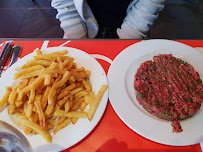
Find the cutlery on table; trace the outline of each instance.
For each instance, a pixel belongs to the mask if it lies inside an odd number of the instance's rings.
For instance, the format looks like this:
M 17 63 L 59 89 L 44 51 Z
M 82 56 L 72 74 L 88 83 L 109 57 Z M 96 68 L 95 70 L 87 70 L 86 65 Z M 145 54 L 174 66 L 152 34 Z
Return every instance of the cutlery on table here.
M 20 45 L 15 45 L 12 49 L 12 51 L 10 53 L 10 57 L 9 62 L 7 66 L 6 70 L 17 61 L 19 55 L 20 55 L 22 48 Z
M 11 42 L 7 42 L 3 44 L 1 49 L 0 52 L 0 76 L 4 68 L 4 66 L 9 56 L 10 56 L 10 57 L 6 70 L 17 61 L 19 55 L 20 55 L 22 48 L 20 45 L 15 45 L 12 49 L 12 44 Z
M 4 43 L 0 51 L 0 76 L 2 72 L 4 67 L 5 62 L 7 59 L 12 50 L 12 43 L 10 42 L 6 42 L 8 43 Z

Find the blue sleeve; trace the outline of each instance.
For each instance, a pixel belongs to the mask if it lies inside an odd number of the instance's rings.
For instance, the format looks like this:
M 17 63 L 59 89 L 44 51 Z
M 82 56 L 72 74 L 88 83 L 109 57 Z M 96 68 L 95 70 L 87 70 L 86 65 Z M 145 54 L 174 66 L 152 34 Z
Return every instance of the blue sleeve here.
M 56 9 L 58 13 L 56 17 L 56 18 L 60 20 L 61 24 L 60 25 L 61 27 L 64 31 L 64 38 L 75 39 L 81 38 L 87 34 L 86 24 L 85 23 L 79 14 L 74 4 L 74 1 L 72 0 L 52 0 L 51 6 L 55 8 Z
M 123 39 L 142 39 L 146 37 L 146 33 L 149 31 L 150 27 L 158 16 L 160 11 L 162 11 L 164 7 L 165 0 L 133 0 L 129 6 L 127 12 L 127 14 L 122 25 L 120 29 L 117 29 L 117 33 L 120 38 Z

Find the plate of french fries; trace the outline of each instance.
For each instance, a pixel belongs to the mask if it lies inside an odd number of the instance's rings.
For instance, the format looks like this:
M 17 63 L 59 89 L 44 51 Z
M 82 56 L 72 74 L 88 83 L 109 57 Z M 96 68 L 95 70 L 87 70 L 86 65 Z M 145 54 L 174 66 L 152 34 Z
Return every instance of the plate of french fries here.
M 30 143 L 34 151 L 47 151 L 51 146 L 51 151 L 59 151 L 70 147 L 79 142 L 91 132 L 100 120 L 105 110 L 108 99 L 108 90 L 106 73 L 100 64 L 92 57 L 88 54 L 78 49 L 67 47 L 51 47 L 45 50 L 41 50 L 37 49 L 31 53 L 20 59 L 5 72 L 0 79 L 0 120 L 7 122 L 15 127 L 23 133 Z

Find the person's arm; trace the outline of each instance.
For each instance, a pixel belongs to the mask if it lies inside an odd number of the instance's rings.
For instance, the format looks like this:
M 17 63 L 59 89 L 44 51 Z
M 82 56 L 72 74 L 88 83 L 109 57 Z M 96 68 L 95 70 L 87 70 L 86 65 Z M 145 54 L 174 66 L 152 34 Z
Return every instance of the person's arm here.
M 75 39 L 81 38 L 86 36 L 87 32 L 86 24 L 80 16 L 74 4 L 74 1 L 72 0 L 52 0 L 51 6 L 52 5 L 58 12 L 56 18 L 60 20 L 61 24 L 60 25 L 61 27 L 64 31 L 64 38 Z
M 154 21 L 157 17 L 158 17 L 160 10 L 161 12 L 164 7 L 165 0 L 133 0 L 129 6 L 127 12 L 127 14 L 125 18 L 123 24 L 122 22 L 121 28 L 117 29 L 117 33 L 120 38 L 123 39 L 142 39 L 146 37 L 146 35 Z

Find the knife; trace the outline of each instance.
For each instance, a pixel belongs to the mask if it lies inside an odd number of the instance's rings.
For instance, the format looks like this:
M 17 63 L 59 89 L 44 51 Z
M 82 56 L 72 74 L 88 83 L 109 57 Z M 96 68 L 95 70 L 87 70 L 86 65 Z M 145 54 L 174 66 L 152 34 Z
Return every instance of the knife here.
M 20 45 L 15 45 L 12 49 L 12 51 L 10 53 L 10 57 L 9 62 L 6 69 L 7 69 L 16 62 L 21 52 L 22 48 Z
M 0 51 L 0 70 L 1 68 L 0 72 L 0 76 L 3 70 L 3 65 L 5 62 L 9 54 L 11 53 L 12 49 L 12 43 L 10 42 L 6 42 L 8 43 L 4 43 Z

